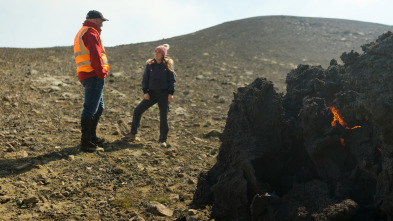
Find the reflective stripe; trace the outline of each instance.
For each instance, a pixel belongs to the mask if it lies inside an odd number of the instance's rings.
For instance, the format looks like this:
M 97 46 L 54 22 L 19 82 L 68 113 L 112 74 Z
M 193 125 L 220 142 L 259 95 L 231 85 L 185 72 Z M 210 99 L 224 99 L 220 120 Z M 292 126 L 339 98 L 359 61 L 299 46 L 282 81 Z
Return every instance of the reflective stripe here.
M 81 62 L 77 64 L 77 67 L 79 67 L 83 65 L 90 65 L 91 64 L 90 61 L 84 61 L 86 62 Z M 109 64 L 109 62 L 104 60 L 103 59 L 103 64 Z
M 74 53 L 75 58 L 76 57 L 80 55 L 84 55 L 89 54 L 89 51 L 79 51 L 81 52 Z M 82 45 L 82 47 L 83 47 L 83 46 Z
M 81 33 L 79 37 L 79 41 L 80 49 L 81 52 L 86 52 L 83 47 L 83 43 L 82 39 L 83 35 L 87 32 L 88 28 L 85 28 Z M 89 52 L 88 50 L 87 52 Z
M 81 63 L 77 64 L 77 68 L 78 67 L 85 65 L 91 65 L 90 61 L 86 61 L 84 62 L 79 62 Z
M 79 67 L 83 65 L 91 65 L 90 61 L 84 61 L 86 62 L 81 62 L 77 64 L 77 67 Z M 103 64 L 109 64 L 109 62 L 107 61 L 103 61 Z
M 86 29 L 82 30 L 81 34 L 79 36 L 79 42 L 80 52 L 74 53 L 75 58 L 76 57 L 80 55 L 90 54 L 89 53 L 89 51 L 88 50 L 84 50 L 83 45 L 82 39 L 83 35 L 87 32 L 88 28 L 84 28 Z

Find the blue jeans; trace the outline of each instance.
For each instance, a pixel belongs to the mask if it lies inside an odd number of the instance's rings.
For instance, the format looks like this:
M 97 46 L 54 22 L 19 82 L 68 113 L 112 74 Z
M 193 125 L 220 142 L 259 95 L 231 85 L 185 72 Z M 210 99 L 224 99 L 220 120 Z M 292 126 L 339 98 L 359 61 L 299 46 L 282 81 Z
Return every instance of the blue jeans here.
M 140 121 L 143 113 L 152 106 L 157 103 L 159 108 L 160 116 L 160 136 L 159 141 L 162 142 L 166 142 L 169 129 L 168 122 L 167 118 L 169 109 L 168 95 L 168 91 L 166 90 L 155 90 L 149 92 L 150 98 L 150 100 L 147 100 L 143 99 L 137 106 L 134 110 L 133 118 L 131 128 L 131 132 L 135 134 L 137 133 L 137 130 L 140 125 Z
M 102 114 L 104 109 L 103 92 L 104 86 L 106 81 L 97 77 L 92 77 L 87 79 L 86 79 L 81 82 L 84 87 L 84 102 L 83 106 L 84 108 L 82 112 L 82 118 L 89 118 L 98 117 Z

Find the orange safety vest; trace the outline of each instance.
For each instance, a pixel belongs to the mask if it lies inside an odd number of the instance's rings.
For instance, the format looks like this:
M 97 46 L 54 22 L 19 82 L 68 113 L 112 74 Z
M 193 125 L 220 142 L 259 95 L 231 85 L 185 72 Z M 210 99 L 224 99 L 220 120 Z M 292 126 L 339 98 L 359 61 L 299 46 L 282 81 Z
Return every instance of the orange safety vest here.
M 85 45 L 82 39 L 82 37 L 88 30 L 90 28 L 97 32 L 99 35 L 98 31 L 91 27 L 85 26 L 83 26 L 80 30 L 76 36 L 74 40 L 74 52 L 75 60 L 77 68 L 77 73 L 84 72 L 88 73 L 94 70 L 92 66 L 91 67 L 90 57 L 90 53 L 88 49 Z M 104 47 L 102 43 L 102 39 L 100 37 L 101 49 L 102 47 L 101 57 L 103 64 L 103 66 L 104 70 L 108 71 L 110 66 L 108 62 Z

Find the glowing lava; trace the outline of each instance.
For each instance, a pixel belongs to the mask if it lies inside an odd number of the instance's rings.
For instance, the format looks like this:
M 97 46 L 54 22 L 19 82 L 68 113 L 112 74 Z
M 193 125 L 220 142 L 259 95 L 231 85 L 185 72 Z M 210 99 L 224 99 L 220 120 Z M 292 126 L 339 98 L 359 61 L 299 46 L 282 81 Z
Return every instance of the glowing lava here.
M 353 129 L 362 127 L 360 126 L 355 126 L 351 128 L 348 125 L 344 120 L 344 119 L 339 113 L 336 107 L 332 106 L 329 107 L 334 116 L 334 118 L 332 122 L 331 121 L 331 126 L 334 126 L 338 124 L 336 123 L 338 123 L 346 129 Z

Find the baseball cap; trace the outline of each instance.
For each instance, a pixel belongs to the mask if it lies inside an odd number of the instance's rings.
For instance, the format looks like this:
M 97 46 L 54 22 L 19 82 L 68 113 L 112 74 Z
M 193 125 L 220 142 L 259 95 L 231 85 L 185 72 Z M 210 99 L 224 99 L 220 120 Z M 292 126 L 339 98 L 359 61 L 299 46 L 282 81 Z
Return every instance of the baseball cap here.
M 86 17 L 86 19 L 90 19 L 99 18 L 105 21 L 108 21 L 108 19 L 104 18 L 104 17 L 101 12 L 94 10 L 90 10 L 92 11 L 89 11 Z

